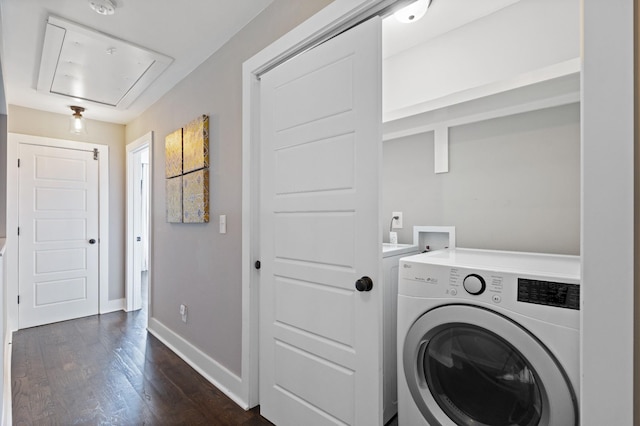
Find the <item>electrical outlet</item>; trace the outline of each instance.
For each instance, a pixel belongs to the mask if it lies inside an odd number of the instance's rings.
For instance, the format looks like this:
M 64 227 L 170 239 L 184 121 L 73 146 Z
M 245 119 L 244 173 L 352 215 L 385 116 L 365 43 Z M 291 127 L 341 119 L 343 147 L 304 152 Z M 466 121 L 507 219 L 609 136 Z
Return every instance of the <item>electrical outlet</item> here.
M 179 312 L 181 316 L 183 322 L 187 323 L 187 309 L 186 305 L 182 304 L 180 306 Z
M 389 235 L 389 240 L 390 244 L 396 244 L 398 243 L 398 239 L 397 232 L 390 232 Z
M 398 219 L 393 219 L 392 222 L 392 229 L 399 229 L 403 228 L 403 213 L 401 212 L 392 212 L 392 217 L 398 217 Z

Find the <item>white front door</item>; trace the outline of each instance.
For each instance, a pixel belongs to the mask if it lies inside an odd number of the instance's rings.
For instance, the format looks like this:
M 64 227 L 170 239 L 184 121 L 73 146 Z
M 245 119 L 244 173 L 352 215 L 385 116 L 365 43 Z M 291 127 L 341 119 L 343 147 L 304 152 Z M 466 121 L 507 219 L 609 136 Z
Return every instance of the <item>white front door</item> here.
M 96 314 L 98 310 L 99 291 L 98 284 L 98 209 L 99 205 L 98 176 L 98 163 L 92 151 L 88 151 L 24 144 L 19 144 L 20 165 L 18 178 L 19 192 L 18 214 L 19 222 L 19 329 Z
M 262 262 L 260 273 L 260 396 L 261 414 L 277 425 L 378 425 L 382 423 L 381 338 L 381 233 L 379 223 L 379 175 L 381 148 L 381 85 L 380 18 L 374 18 L 286 62 L 261 77 L 260 255 Z M 356 291 L 355 282 L 364 276 L 371 278 L 374 286 L 370 291 Z

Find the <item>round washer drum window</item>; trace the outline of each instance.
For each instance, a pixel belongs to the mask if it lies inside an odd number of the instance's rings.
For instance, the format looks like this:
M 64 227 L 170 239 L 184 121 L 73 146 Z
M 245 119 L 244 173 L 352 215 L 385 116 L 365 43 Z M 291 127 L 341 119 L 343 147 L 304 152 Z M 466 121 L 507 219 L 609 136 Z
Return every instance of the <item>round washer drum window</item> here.
M 430 340 L 424 352 L 423 365 L 424 378 L 440 408 L 459 425 L 481 425 L 503 426 L 511 425 L 530 426 L 539 425 L 542 414 L 542 400 L 540 387 L 532 368 L 518 351 L 502 338 L 488 331 L 472 325 L 451 325 L 437 332 Z
M 509 426 L 579 426 L 577 398 L 567 374 L 555 357 L 538 338 L 506 316 L 483 307 L 461 304 L 439 306 L 424 313 L 410 326 L 404 338 L 402 353 L 402 368 L 412 402 L 430 425 Z

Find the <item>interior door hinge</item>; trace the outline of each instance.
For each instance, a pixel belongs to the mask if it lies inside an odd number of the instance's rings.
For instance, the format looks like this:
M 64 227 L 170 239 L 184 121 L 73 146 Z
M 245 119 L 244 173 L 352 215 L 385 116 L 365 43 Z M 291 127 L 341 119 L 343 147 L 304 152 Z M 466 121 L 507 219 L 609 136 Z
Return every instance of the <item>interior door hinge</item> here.
M 19 237 L 20 233 L 20 227 L 18 227 L 17 230 L 17 234 Z
M 94 148 L 93 151 L 93 158 L 94 160 L 98 160 L 98 154 L 99 152 L 97 148 Z
M 19 159 L 18 158 L 17 163 L 18 168 L 19 168 L 21 164 L 21 160 Z
M 20 297 L 18 294 L 17 299 L 17 303 L 20 304 Z

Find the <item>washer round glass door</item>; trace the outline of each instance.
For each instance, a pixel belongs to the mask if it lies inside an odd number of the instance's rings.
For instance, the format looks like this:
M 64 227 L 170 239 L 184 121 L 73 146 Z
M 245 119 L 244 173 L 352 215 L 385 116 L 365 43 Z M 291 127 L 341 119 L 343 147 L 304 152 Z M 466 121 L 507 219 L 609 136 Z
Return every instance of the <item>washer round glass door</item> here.
M 541 426 L 550 425 L 578 425 L 576 397 L 567 377 L 557 361 L 538 339 L 511 320 L 499 314 L 480 307 L 465 305 L 448 305 L 428 311 L 411 326 L 405 339 L 403 355 L 404 372 L 411 395 L 422 414 L 433 425 Z

